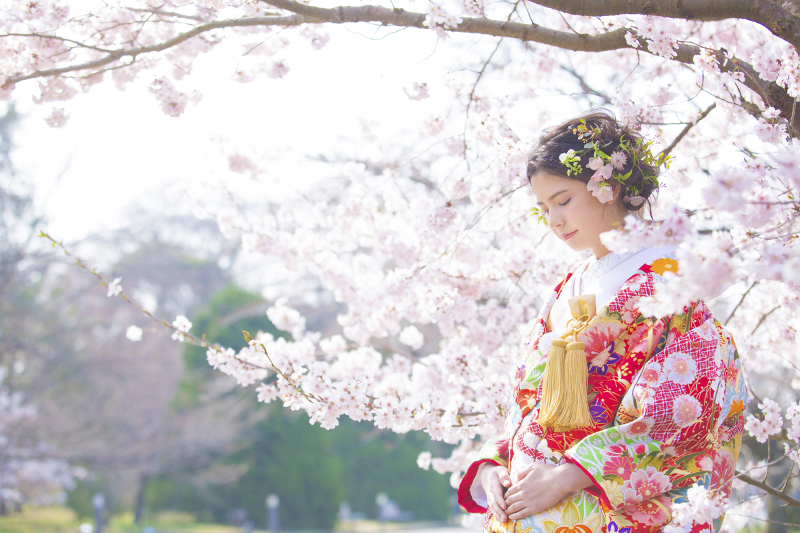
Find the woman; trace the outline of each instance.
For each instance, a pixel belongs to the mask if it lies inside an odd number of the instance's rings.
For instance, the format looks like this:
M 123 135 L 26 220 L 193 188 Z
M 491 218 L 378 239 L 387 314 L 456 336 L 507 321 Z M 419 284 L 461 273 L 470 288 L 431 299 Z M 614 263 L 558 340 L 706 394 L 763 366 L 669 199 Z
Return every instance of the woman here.
M 527 175 L 538 202 L 540 213 L 555 235 L 574 251 L 592 251 L 592 256 L 557 286 L 539 316 L 520 361 L 512 409 L 503 436 L 488 442 L 468 469 L 459 488 L 459 503 L 470 512 L 486 512 L 486 531 L 532 533 L 661 531 L 671 521 L 671 504 L 685 500 L 687 490 L 695 483 L 728 495 L 740 445 L 747 394 L 742 382 L 733 339 L 702 302 L 690 303 L 679 313 L 661 317 L 646 317 L 638 311 L 638 299 L 649 295 L 679 269 L 673 247 L 643 247 L 623 255 L 610 252 L 599 238 L 603 232 L 623 226 L 625 216 L 649 206 L 664 158 L 654 157 L 647 142 L 607 112 L 596 112 L 547 130 L 530 156 Z M 698 525 L 693 529 L 718 531 L 722 518 L 712 524 Z

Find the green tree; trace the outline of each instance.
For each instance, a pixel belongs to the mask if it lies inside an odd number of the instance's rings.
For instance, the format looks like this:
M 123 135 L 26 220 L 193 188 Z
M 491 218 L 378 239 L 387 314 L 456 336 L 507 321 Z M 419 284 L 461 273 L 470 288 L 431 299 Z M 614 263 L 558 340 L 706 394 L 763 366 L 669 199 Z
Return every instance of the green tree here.
M 433 471 L 426 471 L 419 468 L 416 461 L 419 454 L 427 450 L 439 454 L 446 454 L 451 446 L 431 441 L 423 432 L 411 432 L 404 434 L 397 434 L 376 429 L 371 423 L 358 423 L 348 419 L 341 419 L 339 427 L 331 431 L 333 452 L 342 460 L 345 498 L 353 511 L 366 513 L 370 517 L 377 518 L 376 495 L 383 492 L 398 503 L 401 509 L 414 512 L 414 520 L 445 521 L 449 515 L 451 490 L 447 478 Z
M 240 473 L 235 481 L 204 483 L 201 476 L 166 474 L 150 483 L 146 499 L 149 510 L 175 509 L 190 512 L 202 520 L 227 521 L 232 510 L 245 509 L 250 520 L 266 526 L 266 496 L 273 493 L 280 497 L 281 529 L 333 529 L 340 503 L 347 500 L 352 509 L 376 518 L 376 494 L 384 492 L 405 510 L 413 511 L 417 520 L 443 520 L 447 518 L 451 490 L 445 476 L 419 469 L 416 464 L 417 455 L 424 450 L 446 453 L 446 446 L 431 442 L 424 434 L 417 432 L 400 435 L 378 430 L 371 424 L 342 419 L 339 426 L 330 432 L 309 423 L 307 415 L 288 411 L 277 402 L 269 405 L 254 405 L 249 411 L 263 412 L 263 418 L 241 433 L 239 451 L 217 458 L 216 466 Z M 243 343 L 242 330 L 267 332 L 275 336 L 289 336 L 284 332 L 278 331 L 264 314 L 268 304 L 261 297 L 230 284 L 215 295 L 192 316 L 193 330 L 205 332 L 207 340 L 238 349 Z M 200 399 L 212 381 L 219 378 L 207 364 L 205 350 L 188 344 L 184 350 L 186 374 L 176 402 L 187 407 Z M 242 402 L 255 402 L 251 394 L 242 394 Z

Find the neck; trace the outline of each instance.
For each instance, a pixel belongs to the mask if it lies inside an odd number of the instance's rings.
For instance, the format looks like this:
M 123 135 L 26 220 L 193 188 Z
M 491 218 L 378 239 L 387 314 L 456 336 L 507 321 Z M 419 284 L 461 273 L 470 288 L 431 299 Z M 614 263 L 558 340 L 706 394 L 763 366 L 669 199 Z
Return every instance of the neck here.
M 605 256 L 609 254 L 611 252 L 606 247 L 601 244 L 596 247 L 592 249 L 592 251 L 595 256 L 598 260 Z

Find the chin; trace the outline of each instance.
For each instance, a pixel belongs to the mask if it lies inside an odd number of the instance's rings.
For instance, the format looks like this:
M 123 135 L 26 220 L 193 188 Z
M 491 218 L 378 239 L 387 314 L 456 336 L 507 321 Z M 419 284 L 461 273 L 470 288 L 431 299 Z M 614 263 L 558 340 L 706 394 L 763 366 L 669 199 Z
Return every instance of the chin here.
M 580 242 L 572 242 L 576 240 L 574 238 L 563 242 L 570 248 L 574 251 L 579 252 L 585 251 L 591 249 L 591 246 L 589 246 L 584 243 Z

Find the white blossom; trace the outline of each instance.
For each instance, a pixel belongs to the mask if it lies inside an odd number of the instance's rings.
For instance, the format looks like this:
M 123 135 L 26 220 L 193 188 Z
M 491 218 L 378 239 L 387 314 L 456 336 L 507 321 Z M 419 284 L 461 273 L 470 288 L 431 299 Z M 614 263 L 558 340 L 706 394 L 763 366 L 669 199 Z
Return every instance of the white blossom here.
M 126 333 L 126 338 L 133 342 L 137 342 L 142 340 L 143 334 L 143 330 L 137 326 L 132 325 L 127 328 Z
M 179 315 L 176 319 L 171 325 L 177 330 L 172 333 L 172 339 L 181 342 L 185 342 L 185 333 L 188 333 L 192 326 L 192 324 L 184 315 Z
M 112 282 L 108 284 L 108 289 L 107 296 L 110 297 L 117 296 L 122 292 L 122 288 L 120 284 L 122 278 L 117 276 Z

